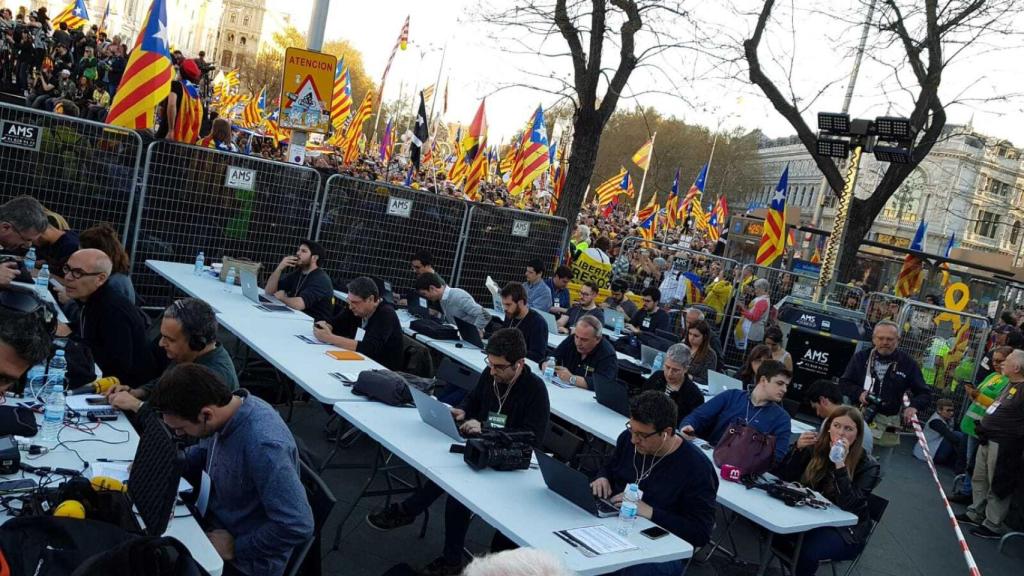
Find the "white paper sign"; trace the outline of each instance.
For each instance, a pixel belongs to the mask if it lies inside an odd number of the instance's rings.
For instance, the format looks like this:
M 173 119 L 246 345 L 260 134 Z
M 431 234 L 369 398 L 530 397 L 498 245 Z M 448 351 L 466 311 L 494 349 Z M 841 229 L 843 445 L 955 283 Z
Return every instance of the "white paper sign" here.
M 388 215 L 406 218 L 410 217 L 413 206 L 413 202 L 411 199 L 407 199 L 396 197 L 389 197 L 387 212 Z
M 257 174 L 255 170 L 233 166 L 229 166 L 227 172 L 225 179 L 225 187 L 250 191 L 254 189 Z
M 511 232 L 513 236 L 521 237 L 525 238 L 529 237 L 530 227 L 530 221 L 515 220 L 513 223 L 512 232 Z

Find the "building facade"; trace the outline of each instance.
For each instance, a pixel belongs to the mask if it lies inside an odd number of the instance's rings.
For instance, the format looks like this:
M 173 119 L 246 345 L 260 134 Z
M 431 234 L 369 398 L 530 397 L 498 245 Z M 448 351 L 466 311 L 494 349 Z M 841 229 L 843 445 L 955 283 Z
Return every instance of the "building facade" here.
M 867 239 L 908 248 L 921 219 L 928 223 L 925 251 L 939 254 L 944 250 L 951 234 L 955 234 L 957 246 L 970 250 L 996 253 L 1011 256 L 1018 267 L 1024 262 L 1021 252 L 1024 241 L 1024 152 L 1008 142 L 976 133 L 970 125 L 948 125 L 931 151 L 892 197 L 876 219 Z M 742 199 L 743 205 L 767 203 L 785 166 L 789 166 L 788 203 L 801 207 L 801 224 L 814 225 L 813 216 L 818 203 L 824 200 L 821 219 L 816 227 L 830 231 L 834 224 L 836 197 L 829 192 L 822 200 L 822 176 L 811 156 L 796 136 L 761 141 L 756 161 L 760 166 L 761 178 L 751 183 Z M 856 191 L 857 197 L 867 197 L 883 176 L 888 164 L 875 161 L 873 155 L 864 154 Z
M 209 60 L 222 69 L 238 68 L 256 59 L 261 41 L 266 13 L 266 0 L 221 0 L 223 5 L 218 26 L 219 36 L 212 54 L 208 53 Z

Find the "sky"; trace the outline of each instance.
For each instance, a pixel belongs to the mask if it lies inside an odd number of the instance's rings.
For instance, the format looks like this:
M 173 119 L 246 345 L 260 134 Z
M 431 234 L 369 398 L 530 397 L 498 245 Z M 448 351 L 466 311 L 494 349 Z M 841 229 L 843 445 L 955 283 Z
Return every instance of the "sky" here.
M 569 59 L 554 60 L 512 54 L 498 37 L 500 31 L 468 14 L 481 0 L 377 0 L 370 2 L 332 0 L 324 37 L 347 39 L 362 52 L 367 73 L 379 81 L 406 15 L 411 17 L 409 49 L 397 55 L 386 82 L 385 99 L 396 99 L 402 89 L 407 102 L 415 90 L 436 82 L 440 70 L 441 84 L 449 82 L 448 121 L 468 124 L 485 94 L 490 140 L 506 140 L 523 126 L 537 105 L 551 106 L 556 96 L 522 87 L 494 91 L 510 81 L 527 80 L 520 68 L 566 76 L 572 72 Z M 795 133 L 738 68 L 714 67 L 731 49 L 710 45 L 747 38 L 756 18 L 749 10 L 760 6 L 759 0 L 698 1 L 683 3 L 703 25 L 695 31 L 691 22 L 672 22 L 668 28 L 678 38 L 688 39 L 699 33 L 710 40 L 697 51 L 679 49 L 655 61 L 659 70 L 636 70 L 617 109 L 653 106 L 662 113 L 714 128 L 758 128 L 771 138 Z M 786 91 L 785 72 L 791 69 L 793 91 L 806 100 L 826 87 L 804 115 L 814 129 L 814 115 L 818 110 L 837 111 L 841 108 L 860 28 L 854 20 L 866 12 L 858 0 L 830 0 L 830 15 L 812 11 L 817 2 L 786 1 L 768 31 L 760 53 L 769 74 Z M 957 56 L 943 75 L 942 101 L 952 103 L 947 110 L 947 124 L 972 124 L 979 132 L 1024 144 L 1024 138 L 1016 137 L 1024 127 L 1024 78 L 1019 70 L 1024 51 L 1018 38 L 1002 37 Z M 850 112 L 855 117 L 909 114 L 909 97 L 898 89 L 910 79 L 894 76 L 886 63 L 899 58 L 899 51 L 872 48 L 864 60 Z M 313 0 L 266 0 L 271 13 L 289 14 L 297 29 L 307 31 Z M 564 41 L 559 36 L 548 41 L 546 48 L 565 51 Z M 503 6 L 516 0 L 487 0 L 493 5 Z M 871 33 L 868 46 L 877 46 L 878 35 Z M 649 94 L 650 90 L 668 91 L 675 95 Z M 850 14 L 848 24 L 835 14 Z M 988 101 L 994 94 L 1002 97 L 996 102 Z

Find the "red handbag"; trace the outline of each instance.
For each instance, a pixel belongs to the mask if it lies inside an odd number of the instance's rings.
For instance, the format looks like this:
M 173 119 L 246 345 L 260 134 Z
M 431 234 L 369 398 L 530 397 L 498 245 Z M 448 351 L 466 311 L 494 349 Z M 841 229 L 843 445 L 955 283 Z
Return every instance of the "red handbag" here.
M 713 451 L 713 459 L 716 466 L 720 467 L 727 465 L 740 469 L 742 475 L 756 475 L 769 471 L 774 461 L 775 445 L 775 436 L 764 433 L 748 425 L 733 424 L 725 432 Z

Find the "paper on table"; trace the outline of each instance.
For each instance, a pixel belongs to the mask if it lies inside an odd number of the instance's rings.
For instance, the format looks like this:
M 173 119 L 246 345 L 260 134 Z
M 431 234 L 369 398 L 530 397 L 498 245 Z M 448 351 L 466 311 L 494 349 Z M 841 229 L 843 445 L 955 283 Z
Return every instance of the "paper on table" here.
M 600 555 L 637 549 L 639 548 L 603 524 L 577 528 L 554 532 L 575 546 L 596 555 Z
M 84 473 L 86 477 L 91 478 L 99 476 L 103 476 L 113 478 L 123 483 L 128 482 L 130 474 L 130 463 L 90 462 L 88 469 Z M 192 485 L 183 478 L 179 478 L 178 493 L 193 491 Z
M 66 405 L 68 409 L 77 412 L 85 412 L 97 410 L 109 410 L 113 408 L 107 403 L 92 405 L 87 403 L 89 398 L 106 398 L 102 395 L 94 394 L 84 394 L 82 395 L 70 395 L 66 397 Z
M 321 342 L 315 339 L 301 334 L 295 335 L 295 337 L 308 344 L 315 345 L 330 345 L 329 343 Z
M 575 388 L 575 385 L 569 383 L 563 380 L 559 376 L 555 376 L 551 379 L 551 383 L 561 388 L 566 388 L 568 389 Z

